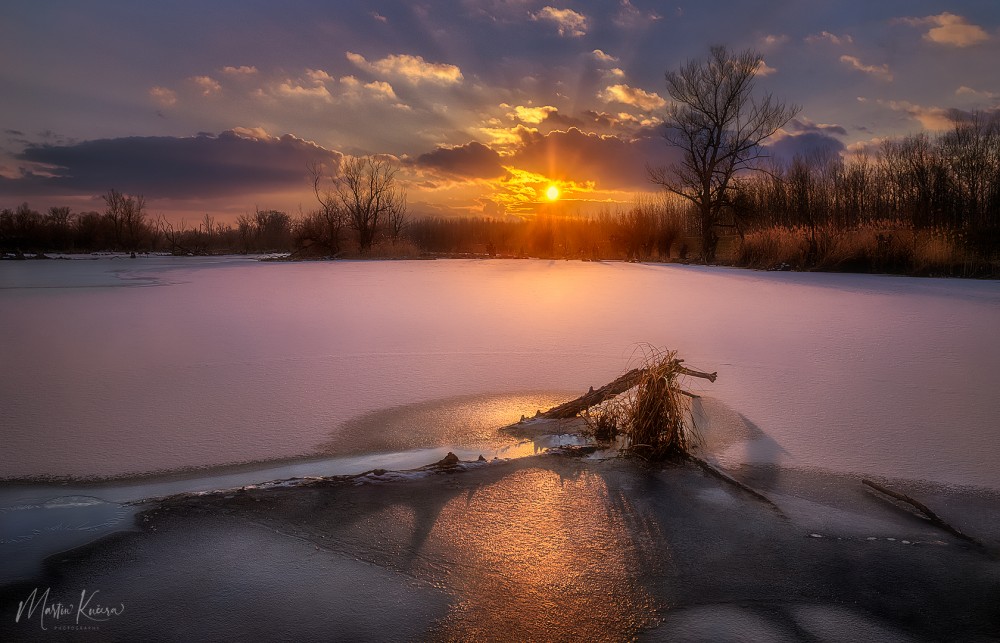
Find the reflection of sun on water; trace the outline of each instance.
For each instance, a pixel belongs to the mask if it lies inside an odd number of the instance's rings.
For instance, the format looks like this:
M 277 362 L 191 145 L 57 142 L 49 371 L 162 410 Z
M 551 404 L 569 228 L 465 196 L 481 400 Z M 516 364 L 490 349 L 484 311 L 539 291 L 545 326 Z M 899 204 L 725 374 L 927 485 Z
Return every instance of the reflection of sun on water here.
M 555 201 L 559 198 L 560 194 L 559 188 L 555 185 L 550 185 L 547 189 L 545 193 L 547 199 L 551 201 Z
M 528 634 L 522 638 L 534 640 L 632 638 L 640 630 L 658 623 L 656 601 L 638 580 L 645 557 L 627 525 L 641 520 L 642 516 L 626 496 L 609 489 L 602 476 L 583 471 L 573 478 L 537 468 L 513 472 L 500 480 L 451 499 L 437 517 L 426 540 L 426 548 L 441 547 L 441 555 L 455 567 L 448 580 L 461 598 L 441 624 L 444 639 L 471 640 L 496 637 L 514 625 Z M 665 546 L 657 539 L 655 547 Z

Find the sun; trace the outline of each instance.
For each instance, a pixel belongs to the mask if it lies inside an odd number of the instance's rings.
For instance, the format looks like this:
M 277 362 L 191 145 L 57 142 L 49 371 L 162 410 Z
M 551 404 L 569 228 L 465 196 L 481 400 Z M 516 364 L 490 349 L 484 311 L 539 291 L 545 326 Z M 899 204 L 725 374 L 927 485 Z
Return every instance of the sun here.
M 555 185 L 550 185 L 546 190 L 545 194 L 548 200 L 553 201 L 557 201 L 560 195 L 560 189 Z

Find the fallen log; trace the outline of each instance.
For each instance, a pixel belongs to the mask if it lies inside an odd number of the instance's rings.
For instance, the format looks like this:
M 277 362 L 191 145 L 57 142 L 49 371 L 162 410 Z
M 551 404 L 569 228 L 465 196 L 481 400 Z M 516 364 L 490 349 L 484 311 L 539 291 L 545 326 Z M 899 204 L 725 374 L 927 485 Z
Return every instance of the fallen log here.
M 614 397 L 628 390 L 638 383 L 645 369 L 637 368 L 631 370 L 608 384 L 596 390 L 592 389 L 587 393 L 575 399 L 552 408 L 542 413 L 538 417 L 549 419 L 562 419 L 574 417 L 583 411 Z
M 624 392 L 637 385 L 648 368 L 636 368 L 629 371 L 608 384 L 596 390 L 592 388 L 589 392 L 575 399 L 550 409 L 535 416 L 547 419 L 562 419 L 575 417 L 583 411 L 610 399 Z M 714 382 L 717 378 L 717 373 L 707 373 L 689 368 L 679 364 L 683 360 L 677 360 L 676 364 L 677 372 L 688 376 L 702 378 Z M 683 390 L 682 392 L 692 397 L 698 397 Z
M 933 524 L 959 538 L 975 544 L 981 547 L 985 547 L 980 541 L 962 532 L 942 519 L 934 512 L 924 504 L 905 494 L 893 490 L 867 479 L 862 479 L 862 484 L 871 488 L 885 495 L 910 505 L 916 509 L 928 519 Z

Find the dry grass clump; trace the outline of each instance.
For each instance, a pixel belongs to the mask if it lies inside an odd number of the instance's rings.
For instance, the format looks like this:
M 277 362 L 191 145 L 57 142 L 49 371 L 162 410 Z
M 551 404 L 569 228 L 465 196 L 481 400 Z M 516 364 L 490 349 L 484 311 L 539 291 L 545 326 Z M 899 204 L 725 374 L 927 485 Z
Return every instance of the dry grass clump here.
M 625 407 L 620 399 L 613 399 L 585 411 L 584 416 L 590 434 L 598 441 L 604 443 L 615 442 L 621 432 L 625 422 Z
M 637 386 L 628 393 L 624 403 L 625 434 L 627 438 L 627 451 L 652 459 L 661 459 L 678 452 L 686 452 L 689 446 L 684 418 L 689 417 L 688 398 L 681 392 L 679 378 L 682 374 L 681 361 L 677 359 L 675 350 L 662 353 L 654 353 L 647 356 L 643 374 Z
M 646 349 L 636 384 L 625 393 L 596 407 L 585 416 L 591 431 L 597 440 L 608 442 L 620 439 L 622 453 L 637 455 L 652 460 L 659 460 L 675 455 L 687 453 L 694 428 L 690 421 L 690 395 L 681 388 L 682 379 L 690 375 L 715 380 L 715 374 L 702 373 L 688 369 L 674 351 Z

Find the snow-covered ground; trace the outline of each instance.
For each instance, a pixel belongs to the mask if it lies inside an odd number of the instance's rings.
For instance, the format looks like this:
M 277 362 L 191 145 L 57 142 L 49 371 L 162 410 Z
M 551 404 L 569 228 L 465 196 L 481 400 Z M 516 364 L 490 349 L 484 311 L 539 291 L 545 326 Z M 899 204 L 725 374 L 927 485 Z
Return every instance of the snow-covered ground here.
M 242 258 L 152 258 L 0 263 L 0 476 L 104 476 L 321 454 L 338 455 L 462 444 L 496 452 L 505 447 L 488 431 L 548 403 L 606 383 L 626 369 L 642 343 L 674 348 L 694 367 L 720 372 L 716 384 L 692 382 L 741 427 L 736 439 L 719 439 L 716 457 L 724 463 L 759 462 L 998 488 L 1000 381 L 1000 283 L 861 275 L 765 273 L 719 268 L 581 262 L 473 260 L 384 262 L 260 263 Z

